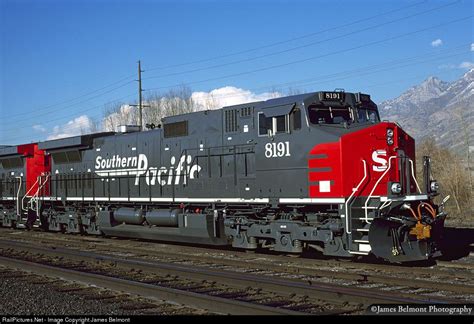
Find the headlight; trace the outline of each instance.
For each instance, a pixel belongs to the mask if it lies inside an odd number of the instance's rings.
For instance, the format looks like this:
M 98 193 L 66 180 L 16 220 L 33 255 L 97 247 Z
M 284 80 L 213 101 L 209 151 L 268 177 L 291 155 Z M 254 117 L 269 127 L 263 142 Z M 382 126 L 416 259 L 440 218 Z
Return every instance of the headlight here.
M 437 192 L 439 189 L 439 184 L 435 181 L 431 181 L 430 184 L 430 188 L 432 192 Z
M 388 128 L 386 132 L 387 144 L 389 145 L 393 145 L 394 141 L 393 138 L 394 133 L 393 129 Z
M 397 194 L 401 193 L 402 188 L 400 184 L 401 183 L 394 183 L 391 185 L 391 189 L 392 193 Z

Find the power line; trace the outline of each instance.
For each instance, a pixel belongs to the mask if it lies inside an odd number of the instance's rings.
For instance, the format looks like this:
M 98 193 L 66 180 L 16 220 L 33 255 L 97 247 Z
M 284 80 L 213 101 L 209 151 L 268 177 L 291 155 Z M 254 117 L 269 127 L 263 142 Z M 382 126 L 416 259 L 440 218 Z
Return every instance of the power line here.
M 396 64 L 402 63 L 415 60 L 421 58 L 425 58 L 431 56 L 436 56 L 444 53 L 449 52 L 470 46 L 470 43 L 465 43 L 465 44 L 457 46 L 434 53 L 427 53 L 420 55 L 389 61 L 384 62 L 379 64 L 362 67 L 352 70 L 339 72 L 323 76 L 322 77 L 335 77 L 339 75 L 346 75 L 349 73 L 355 73 L 364 72 L 379 67 L 383 67 L 388 65 L 392 66 Z M 300 83 L 305 83 L 316 80 L 320 80 L 321 76 L 319 76 L 296 81 L 288 82 L 278 84 L 274 84 L 273 87 L 278 87 L 292 85 Z M 468 49 L 464 51 L 453 55 L 456 56 L 462 54 L 468 53 L 471 51 Z M 435 60 L 449 57 L 451 56 L 439 58 Z
M 417 75 L 415 76 L 405 77 L 402 79 L 389 81 L 389 82 L 380 83 L 376 83 L 365 86 L 366 87 L 377 87 L 384 86 L 401 82 L 402 81 L 414 79 L 419 78 L 424 76 L 426 75 Z M 372 72 L 363 74 L 361 75 L 371 74 L 381 72 L 379 71 L 372 71 Z M 408 64 L 405 66 L 423 63 L 426 63 L 424 62 L 413 62 L 415 63 Z M 348 77 L 342 77 L 338 79 L 346 79 L 355 77 L 356 75 Z M 324 81 L 314 82 L 311 84 L 315 84 L 325 82 L 329 82 L 326 80 L 322 80 Z M 401 68 L 399 67 L 391 67 L 384 70 L 392 70 L 396 68 Z M 15 140 L 19 138 L 12 138 L 8 139 L 4 140 L 5 141 Z M 136 95 L 132 94 L 128 97 Z M 26 135 L 25 137 L 21 137 L 23 138 L 27 138 Z M 463 53 L 468 52 L 470 51 L 466 51 Z M 337 81 L 335 80 L 329 80 L 332 81 Z M 455 54 L 455 55 L 459 55 L 460 54 Z M 434 60 L 430 60 L 428 61 L 432 61 Z M 250 89 L 248 90 L 252 90 L 254 89 Z M 233 96 L 229 96 L 227 97 L 231 97 Z
M 340 72 L 333 74 L 323 75 L 313 78 L 301 80 L 280 84 L 276 84 L 265 87 L 246 89 L 253 92 L 257 90 L 266 89 L 269 91 L 273 88 L 285 85 L 296 84 L 307 85 L 311 85 L 330 82 L 347 79 L 358 76 L 370 74 L 387 71 L 418 64 L 428 63 L 465 54 L 470 52 L 470 50 L 464 50 L 464 51 L 457 53 L 427 60 L 416 60 L 414 59 L 424 57 L 421 56 L 386 62 L 376 65 L 359 68 L 353 70 Z M 217 99 L 227 98 L 239 96 L 241 94 L 233 94 L 229 95 L 223 94 L 225 95 L 213 95 L 212 98 Z M 411 63 L 405 63 L 411 60 L 415 62 Z M 385 66 L 389 65 L 389 67 Z
M 145 78 L 145 79 L 149 79 L 162 78 L 179 75 L 192 73 L 234 65 L 241 63 L 249 62 L 268 57 L 290 52 L 309 47 L 327 42 L 336 40 L 381 27 L 408 19 L 418 16 L 427 14 L 431 12 L 439 10 L 459 3 L 459 0 L 451 3 L 447 4 L 434 8 L 399 18 L 389 21 L 384 22 L 376 25 L 367 27 L 347 33 L 306 44 L 279 51 L 273 52 L 258 56 L 243 59 L 225 63 L 183 71 L 171 73 L 160 75 L 156 75 Z
M 223 58 L 235 56 L 247 53 L 256 51 L 262 49 L 268 48 L 302 39 L 307 38 L 324 33 L 335 30 L 340 29 L 354 25 L 363 22 L 384 16 L 393 13 L 414 7 L 427 2 L 426 0 L 420 2 L 399 8 L 387 11 L 383 13 L 360 19 L 338 26 L 332 27 L 322 30 L 297 37 L 281 41 L 276 42 L 261 46 L 236 52 L 194 61 L 183 63 L 158 67 L 147 69 L 147 71 L 151 71 L 155 70 L 166 69 L 200 63 L 212 61 Z
M 43 117 L 44 115 L 48 115 L 59 111 L 63 111 L 67 108 L 73 107 L 78 105 L 84 103 L 102 96 L 124 87 L 129 84 L 135 82 L 133 81 L 134 80 L 126 82 L 126 83 L 102 93 L 84 100 L 75 103 L 70 105 L 60 107 L 60 108 L 44 112 L 42 112 L 38 115 L 33 115 L 29 114 L 27 118 L 21 118 L 21 121 L 30 120 L 35 119 L 39 117 Z
M 71 115 L 69 115 L 51 119 L 48 119 L 48 121 L 44 123 L 41 124 L 43 125 L 47 125 L 55 122 L 60 120 L 71 119 L 72 117 L 77 115 L 75 114 Z M 89 111 L 94 110 L 97 108 L 102 107 L 108 103 L 104 103 L 99 105 L 98 105 L 87 108 L 82 110 L 81 113 L 83 113 Z M 126 98 L 130 97 L 135 96 L 136 92 L 123 97 L 116 99 L 110 102 L 117 102 Z M 0 131 L 5 132 L 13 132 L 18 131 L 18 130 L 17 126 L 16 128 L 7 129 L 3 129 Z M 32 124 L 28 126 L 33 126 L 33 124 Z
M 395 69 L 416 64 L 430 62 L 451 57 L 470 52 L 470 50 L 466 50 L 460 53 L 441 57 L 436 57 L 429 60 L 423 60 L 415 61 L 420 58 L 425 58 L 428 56 L 434 56 L 459 49 L 470 45 L 470 43 L 461 45 L 435 53 L 427 53 L 420 55 L 385 62 L 370 66 L 361 67 L 356 69 L 320 76 L 313 78 L 300 80 L 258 88 L 249 89 L 247 90 L 254 91 L 260 89 L 284 85 L 295 84 L 302 83 L 306 85 L 337 81 L 352 78 L 350 77 L 376 73 Z M 54 119 L 51 119 L 47 122 L 41 125 L 46 125 L 59 120 L 70 119 L 75 115 L 70 115 Z M 95 106 L 82 110 L 82 112 L 90 111 L 105 104 Z M 215 97 L 219 98 L 232 97 L 237 95 L 223 95 Z M 134 94 L 131 94 L 116 100 L 117 101 L 133 96 Z M 402 65 L 396 65 L 414 60 L 415 62 Z M 313 79 L 319 80 L 315 82 L 307 82 Z M 9 129 L 3 131 L 14 131 L 18 129 Z M 387 66 L 389 67 L 382 69 L 376 69 L 378 68 L 382 68 Z
M 425 11 L 397 19 L 374 26 L 362 29 L 351 33 L 338 36 L 334 38 L 320 41 L 273 53 L 270 53 L 265 55 L 219 65 L 203 68 L 175 73 L 162 76 L 153 76 L 146 79 L 148 79 L 195 72 L 244 62 L 250 61 L 269 56 L 275 55 L 318 44 L 323 42 L 340 38 L 357 33 L 379 27 L 391 23 L 433 11 L 438 10 L 444 7 L 453 5 L 460 1 L 455 2 Z M 379 15 L 355 21 L 344 25 L 305 35 L 291 39 L 294 40 L 310 37 L 320 33 L 345 27 L 364 21 L 406 9 L 420 4 L 427 1 L 422 1 L 422 2 L 386 12 Z M 131 75 L 116 82 L 77 97 L 63 101 L 62 102 L 37 109 L 36 111 L 42 111 L 42 110 L 79 99 L 95 93 L 128 79 L 134 75 Z M 76 103 L 66 107 L 71 107 L 93 99 L 117 89 L 121 87 L 117 87 L 100 95 Z M 21 113 L 7 116 L 9 119 L 20 116 L 28 115 L 32 116 L 27 112 Z M 41 114 L 48 114 L 62 110 L 63 108 L 51 110 L 47 110 Z M 287 43 L 289 40 L 273 43 L 276 44 Z M 259 48 L 269 47 L 274 45 L 266 45 Z M 149 71 L 155 69 L 147 69 Z
M 414 31 L 387 38 L 381 40 L 375 41 L 352 47 L 320 55 L 310 57 L 285 63 L 270 66 L 252 70 L 231 74 L 218 77 L 212 78 L 196 81 L 186 83 L 185 85 L 197 84 L 202 83 L 230 78 L 274 69 L 310 61 L 342 53 L 344 53 L 362 48 L 379 44 L 394 40 L 400 38 L 412 35 L 423 32 L 429 30 L 434 29 L 445 26 L 462 21 L 466 20 L 473 17 L 473 15 L 449 21 L 448 22 L 432 26 Z M 175 85 L 156 87 L 148 89 L 144 91 L 147 91 L 177 87 L 183 84 L 173 84 Z
M 352 77 L 376 73 L 400 68 L 417 64 L 426 63 L 435 61 L 456 56 L 470 52 L 468 49 L 461 52 L 441 57 L 436 57 L 429 60 L 415 60 L 429 56 L 439 55 L 441 53 L 431 53 L 395 60 L 389 61 L 371 66 L 367 66 L 347 71 L 338 72 L 333 74 L 323 75 L 316 77 L 317 81 L 312 82 L 312 79 L 304 79 L 282 84 L 273 85 L 266 87 L 247 89 L 250 91 L 254 91 L 259 89 L 275 87 L 276 86 L 301 83 L 307 85 L 331 82 L 352 78 Z M 449 52 L 468 45 L 467 43 L 466 45 L 459 46 L 449 49 L 444 50 L 443 52 Z M 239 95 L 219 95 L 213 97 L 215 98 L 224 98 L 237 96 Z M 399 65 L 402 63 L 408 62 L 409 61 L 413 61 L 415 62 Z M 66 119 L 72 118 L 72 116 L 68 118 Z M 65 119 L 63 117 L 59 119 Z M 99 106 L 95 106 L 94 108 Z M 87 109 L 86 111 L 91 109 Z
M 42 110 L 60 105 L 85 97 L 98 92 L 105 89 L 129 79 L 135 75 L 132 75 L 125 77 L 113 83 L 107 85 L 98 89 L 88 92 L 73 98 L 69 99 L 53 104 L 49 105 L 36 109 L 36 111 L 41 110 Z M 7 116 L 8 117 L 12 117 L 28 115 L 31 114 L 28 112 L 22 112 L 24 113 L 20 113 Z M 55 110 L 53 111 L 57 111 L 59 110 Z
M 420 2 L 399 8 L 376 15 L 361 19 L 342 25 L 311 33 L 290 39 L 273 43 L 258 47 L 224 55 L 218 57 L 214 57 L 193 62 L 183 63 L 174 66 L 180 66 L 192 64 L 200 62 L 210 61 L 219 58 L 227 57 L 254 51 L 261 49 L 270 47 L 306 38 L 329 31 L 339 29 L 377 18 L 413 7 L 417 6 L 428 1 L 426 0 Z M 36 109 L 36 111 L 44 111 L 49 112 L 48 108 L 57 106 L 74 101 L 98 92 L 121 82 L 129 79 L 134 76 L 133 74 L 100 88 L 63 101 Z M 30 115 L 29 111 L 11 115 L 6 117 L 9 118 L 20 116 Z M 162 67 L 147 69 L 149 71 L 171 67 L 173 66 L 166 67 Z M 59 110 L 50 110 L 54 112 Z M 182 72 L 184 73 L 191 73 L 190 72 Z

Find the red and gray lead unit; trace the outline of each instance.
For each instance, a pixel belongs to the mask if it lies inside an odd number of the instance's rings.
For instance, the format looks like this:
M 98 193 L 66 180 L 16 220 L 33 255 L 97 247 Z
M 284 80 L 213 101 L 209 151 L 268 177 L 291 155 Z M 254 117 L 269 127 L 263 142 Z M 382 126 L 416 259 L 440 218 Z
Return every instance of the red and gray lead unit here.
M 159 128 L 141 132 L 132 127 L 120 127 L 118 132 L 99 133 L 43 142 L 33 145 L 30 153 L 22 154 L 21 146 L 0 148 L 0 220 L 4 226 L 40 226 L 47 230 L 107 235 L 215 245 L 231 245 L 236 248 L 249 249 L 265 248 L 288 253 L 299 253 L 312 248 L 330 256 L 349 257 L 373 254 L 378 257 L 394 262 L 425 260 L 439 255 L 439 244 L 446 214 L 432 201 L 439 187 L 429 174 L 429 157 L 424 158 L 424 179 L 418 183 L 415 176 L 415 141 L 395 123 L 381 122 L 377 107 L 367 94 L 339 91 L 322 91 L 226 107 L 210 111 L 201 111 L 164 118 Z

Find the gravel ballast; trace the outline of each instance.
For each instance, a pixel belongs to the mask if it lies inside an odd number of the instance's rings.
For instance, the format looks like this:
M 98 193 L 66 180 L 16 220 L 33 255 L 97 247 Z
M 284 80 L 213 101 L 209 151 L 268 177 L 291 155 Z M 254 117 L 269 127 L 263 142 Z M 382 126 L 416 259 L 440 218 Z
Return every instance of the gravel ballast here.
M 0 314 L 5 315 L 183 315 L 202 314 L 202 311 L 167 303 L 161 303 L 104 289 L 82 285 L 66 281 L 47 278 L 12 269 L 8 269 L 0 265 Z

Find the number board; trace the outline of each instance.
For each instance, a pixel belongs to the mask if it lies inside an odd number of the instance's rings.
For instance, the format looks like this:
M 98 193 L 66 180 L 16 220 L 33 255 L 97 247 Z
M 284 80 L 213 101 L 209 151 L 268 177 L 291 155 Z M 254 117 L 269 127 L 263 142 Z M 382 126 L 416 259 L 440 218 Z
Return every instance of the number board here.
M 320 100 L 323 101 L 343 101 L 345 93 L 343 92 L 321 92 L 320 95 Z

